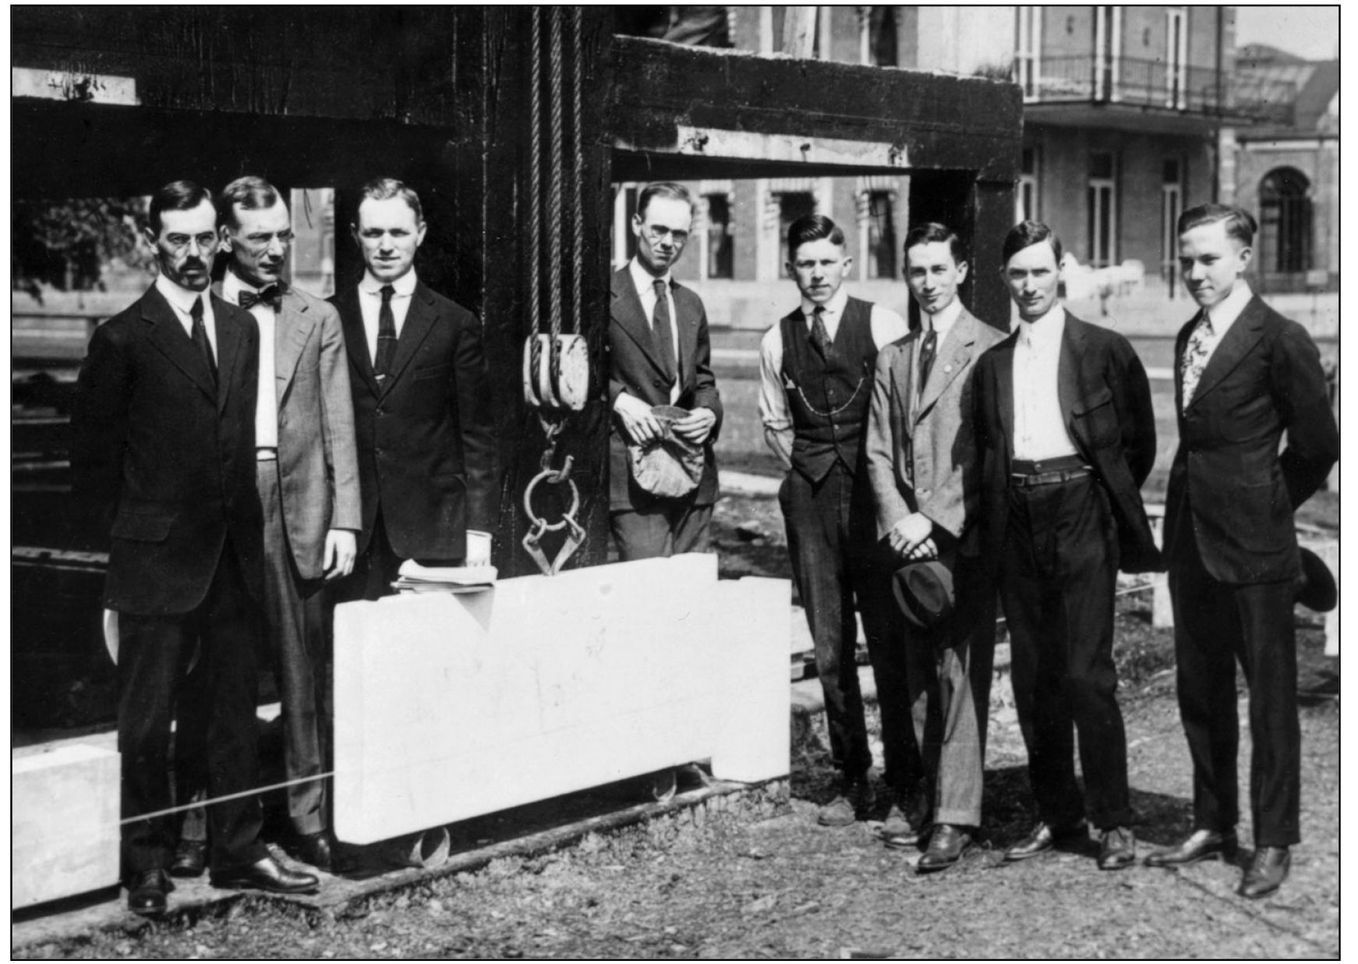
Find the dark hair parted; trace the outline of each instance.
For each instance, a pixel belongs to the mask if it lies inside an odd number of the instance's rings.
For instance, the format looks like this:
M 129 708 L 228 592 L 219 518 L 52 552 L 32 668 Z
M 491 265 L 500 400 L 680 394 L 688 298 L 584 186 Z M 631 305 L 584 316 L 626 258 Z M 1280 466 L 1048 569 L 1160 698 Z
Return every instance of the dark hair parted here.
M 386 200 L 399 197 L 411 208 L 418 224 L 424 221 L 421 203 L 417 193 L 403 182 L 397 179 L 384 177 L 372 179 L 364 184 L 360 191 L 360 207 L 363 200 Z
M 657 182 L 648 184 L 640 193 L 637 202 L 636 215 L 643 220 L 651 200 L 656 197 L 663 197 L 688 203 L 691 213 L 694 207 L 694 200 L 689 190 L 682 185 L 672 182 Z
M 937 242 L 948 244 L 955 264 L 963 264 L 966 260 L 966 253 L 956 232 L 939 222 L 929 222 L 910 229 L 906 236 L 902 249 L 907 266 L 909 262 L 908 250 L 918 245 Z
M 1247 211 L 1238 207 L 1213 203 L 1205 203 L 1186 210 L 1179 217 L 1177 224 L 1177 233 L 1181 235 L 1194 228 L 1212 223 L 1223 222 L 1227 235 L 1241 242 L 1244 246 L 1252 247 L 1257 225 L 1255 218 Z
M 220 203 L 219 222 L 233 227 L 239 226 L 234 207 L 238 206 L 243 210 L 261 210 L 271 208 L 280 200 L 280 194 L 276 188 L 261 177 L 248 175 L 233 180 L 222 190 L 219 196 Z
M 178 180 L 169 183 L 157 190 L 151 197 L 147 215 L 149 230 L 158 237 L 161 231 L 162 221 L 161 216 L 164 211 L 185 211 L 195 209 L 204 201 L 211 203 L 215 209 L 217 205 L 211 191 L 190 180 Z
M 800 217 L 790 224 L 787 235 L 788 255 L 790 259 L 795 259 L 797 250 L 801 245 L 825 239 L 837 246 L 844 246 L 845 236 L 841 228 L 831 219 L 823 215 L 812 214 Z
M 1002 261 L 1006 264 L 1013 255 L 1028 247 L 1045 242 L 1052 247 L 1058 265 L 1063 255 L 1063 249 L 1059 239 L 1048 225 L 1038 221 L 1026 220 L 1014 226 L 1006 235 L 1002 248 Z

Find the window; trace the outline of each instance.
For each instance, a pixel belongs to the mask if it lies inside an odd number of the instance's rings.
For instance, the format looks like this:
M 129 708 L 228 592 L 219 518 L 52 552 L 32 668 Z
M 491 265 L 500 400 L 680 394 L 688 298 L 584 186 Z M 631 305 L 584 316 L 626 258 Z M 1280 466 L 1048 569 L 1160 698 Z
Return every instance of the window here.
M 790 253 L 787 246 L 787 232 L 792 223 L 799 218 L 816 212 L 815 196 L 811 192 L 784 192 L 775 194 L 779 213 L 779 246 L 781 271 L 786 272 L 785 266 L 790 259 Z
M 878 66 L 893 67 L 898 66 L 897 25 L 895 8 L 888 6 L 867 6 L 859 8 L 860 59 L 863 64 Z
M 1035 146 L 1022 148 L 1020 174 L 1015 200 L 1016 204 L 1015 217 L 1016 221 L 1031 220 L 1040 220 L 1040 212 L 1038 190 L 1039 179 L 1040 149 Z
M 1311 265 L 1312 206 L 1308 193 L 1310 186 L 1308 179 L 1300 172 L 1292 168 L 1282 168 L 1269 172 L 1260 185 L 1260 207 L 1259 262 L 1263 272 L 1298 273 L 1307 271 Z
M 335 269 L 334 188 L 296 189 L 291 190 L 290 205 L 294 238 L 289 264 L 291 276 L 290 283 L 307 292 L 321 298 L 329 297 L 335 290 Z
M 1121 44 L 1121 6 L 1100 6 L 1095 8 L 1095 100 L 1119 100 L 1119 67 Z
M 1185 7 L 1172 7 L 1167 9 L 1166 106 L 1175 109 L 1184 110 L 1187 106 L 1187 17 Z
M 1087 196 L 1088 240 L 1088 263 L 1093 267 L 1105 267 L 1115 263 L 1117 259 L 1116 243 L 1117 235 L 1116 215 L 1117 209 L 1115 157 L 1111 152 L 1095 152 L 1090 155 L 1090 163 Z
M 614 208 L 612 262 L 615 267 L 625 264 L 635 255 L 636 239 L 631 226 L 631 219 L 636 209 L 639 191 L 638 185 L 634 183 L 614 184 Z
M 1179 275 L 1177 255 L 1177 222 L 1182 209 L 1183 183 L 1183 161 L 1178 158 L 1168 158 L 1163 161 L 1162 176 L 1162 247 L 1161 272 L 1168 289 L 1169 298 L 1176 298 Z
M 896 279 L 896 254 L 897 248 L 895 227 L 894 192 L 875 189 L 867 194 L 867 241 L 865 249 L 867 260 L 867 277 L 877 279 Z
M 733 237 L 731 221 L 731 206 L 730 195 L 726 193 L 703 194 L 706 210 L 706 225 L 705 230 L 706 248 L 704 261 L 706 278 L 733 278 Z
M 1022 86 L 1024 100 L 1035 100 L 1040 97 L 1041 7 L 1021 6 L 1016 8 L 1016 49 L 1014 61 L 1014 81 Z

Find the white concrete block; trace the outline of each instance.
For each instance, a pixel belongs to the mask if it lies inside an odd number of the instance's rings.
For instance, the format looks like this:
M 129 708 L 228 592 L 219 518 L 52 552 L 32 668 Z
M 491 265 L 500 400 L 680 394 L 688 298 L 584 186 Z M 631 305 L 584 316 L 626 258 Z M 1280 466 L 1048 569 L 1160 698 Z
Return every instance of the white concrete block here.
M 119 881 L 120 758 L 118 752 L 85 744 L 62 744 L 54 746 L 28 748 L 12 751 L 12 842 L 11 907 L 15 909 L 112 886 Z
M 754 579 L 718 584 L 715 555 L 693 554 L 503 580 L 490 592 L 472 595 L 415 594 L 338 606 L 335 615 L 335 832 L 346 842 L 369 843 L 710 756 L 723 773 L 787 773 L 787 696 L 788 582 Z M 783 731 L 780 767 L 773 725 Z M 768 702 L 776 684 L 780 699 Z

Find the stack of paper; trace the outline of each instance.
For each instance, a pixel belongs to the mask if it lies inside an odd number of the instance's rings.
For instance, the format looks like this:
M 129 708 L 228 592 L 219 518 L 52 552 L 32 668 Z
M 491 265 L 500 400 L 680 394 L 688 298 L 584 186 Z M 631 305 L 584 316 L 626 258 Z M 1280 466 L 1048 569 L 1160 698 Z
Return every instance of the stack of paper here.
M 392 586 L 402 592 L 447 592 L 458 593 L 479 592 L 494 586 L 498 573 L 495 566 L 425 567 L 412 560 L 408 560 L 400 566 L 397 579 Z

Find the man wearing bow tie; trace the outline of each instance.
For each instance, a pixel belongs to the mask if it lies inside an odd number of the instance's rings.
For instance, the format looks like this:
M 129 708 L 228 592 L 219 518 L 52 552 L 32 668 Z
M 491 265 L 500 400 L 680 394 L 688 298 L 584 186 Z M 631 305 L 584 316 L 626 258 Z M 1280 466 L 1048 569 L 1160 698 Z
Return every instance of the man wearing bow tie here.
M 1194 830 L 1186 840 L 1147 857 L 1152 866 L 1176 866 L 1235 852 L 1238 817 L 1236 660 L 1240 661 L 1249 692 L 1249 719 L 1253 742 L 1250 788 L 1255 854 L 1239 888 L 1243 897 L 1260 898 L 1276 891 L 1290 871 L 1290 847 L 1299 841 L 1300 738 L 1296 699 L 1295 580 L 1301 575 L 1293 512 L 1317 490 L 1338 457 L 1339 437 L 1316 347 L 1304 327 L 1279 315 L 1252 293 L 1243 276 L 1251 260 L 1255 221 L 1247 211 L 1208 203 L 1183 212 L 1178 223 L 1181 267 L 1186 287 L 1202 310 L 1180 330 L 1176 343 L 1176 408 L 1180 441 L 1168 483 L 1164 540 L 1174 612 L 1179 705 L 1194 771 Z
M 364 184 L 352 232 L 365 264 L 363 279 L 332 297 L 344 327 L 356 430 L 362 506 L 362 531 L 355 571 L 338 586 L 337 599 L 374 599 L 393 593 L 392 585 L 404 560 L 446 565 L 489 565 L 492 533 L 499 511 L 494 418 L 480 320 L 467 309 L 427 288 L 417 277 L 414 258 L 427 230 L 417 192 L 398 180 L 382 177 Z
M 264 516 L 266 630 L 282 706 L 285 774 L 293 784 L 286 791 L 296 853 L 301 859 L 324 870 L 333 870 L 332 842 L 326 812 L 325 782 L 316 776 L 324 771 L 329 714 L 322 586 L 352 572 L 361 520 L 359 485 L 349 376 L 340 321 L 334 307 L 285 283 L 282 277 L 293 238 L 289 210 L 279 191 L 263 179 L 247 175 L 232 182 L 222 191 L 221 249 L 229 259 L 220 290 L 223 299 L 250 312 L 260 329 L 258 394 L 255 415 L 256 479 Z
M 174 839 L 168 757 L 174 703 L 184 700 L 183 670 L 196 650 L 204 708 L 207 793 L 219 801 L 207 807 L 213 884 L 294 893 L 316 889 L 317 878 L 279 866 L 259 839 L 255 713 L 258 610 L 263 594 L 262 516 L 255 484 L 255 415 L 259 345 L 257 325 L 250 314 L 210 294 L 209 273 L 218 242 L 215 207 L 211 193 L 188 180 L 163 186 L 151 199 L 146 233 L 161 273 L 141 300 L 96 329 L 80 373 L 72 419 L 72 467 L 77 490 L 111 538 L 104 605 L 120 615 L 118 744 L 122 761 L 122 857 L 130 911 L 149 916 L 165 912 Z
M 884 662 L 886 575 L 875 556 L 874 507 L 861 447 L 869 410 L 877 350 L 908 334 L 905 322 L 893 310 L 848 296 L 842 285 L 854 259 L 846 255 L 844 233 L 828 216 L 807 215 L 788 227 L 788 273 L 797 283 L 801 304 L 765 334 L 760 347 L 760 411 L 766 441 L 788 471 L 779 493 L 793 571 L 814 641 L 817 672 L 824 692 L 833 760 L 843 775 L 840 790 L 817 814 L 819 824 L 846 827 L 876 807 L 870 776 L 871 759 L 855 657 L 857 635 L 856 608 L 860 609 L 879 690 L 887 782 L 895 794 L 884 831 L 896 836 L 909 830 L 910 791 L 923 775 L 910 724 L 904 678 L 897 661 Z

